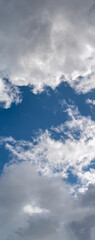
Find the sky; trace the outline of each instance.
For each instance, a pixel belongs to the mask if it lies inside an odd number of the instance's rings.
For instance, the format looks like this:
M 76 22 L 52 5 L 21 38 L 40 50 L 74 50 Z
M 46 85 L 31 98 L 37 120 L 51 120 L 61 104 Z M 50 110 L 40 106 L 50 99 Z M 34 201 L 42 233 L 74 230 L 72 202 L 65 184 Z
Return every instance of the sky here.
M 47 0 L 19 0 L 0 0 L 0 236 L 2 240 L 83 240 L 95 240 L 95 231 L 95 0 Z

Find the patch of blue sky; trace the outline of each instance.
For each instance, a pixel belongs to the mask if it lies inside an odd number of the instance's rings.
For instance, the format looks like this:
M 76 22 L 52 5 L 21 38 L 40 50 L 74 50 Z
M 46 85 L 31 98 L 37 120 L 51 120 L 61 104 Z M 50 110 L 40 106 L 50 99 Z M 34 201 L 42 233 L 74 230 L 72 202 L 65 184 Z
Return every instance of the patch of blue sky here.
M 72 184 L 72 185 L 80 183 L 79 182 L 79 180 L 77 175 L 73 174 L 72 170 L 70 169 L 68 169 L 67 174 L 67 178 L 65 179 L 64 177 L 64 181 L 66 181 L 68 183 Z
M 44 130 L 47 129 L 51 128 L 51 125 L 55 127 L 63 123 L 68 119 L 67 116 L 66 112 L 64 111 L 64 107 L 61 106 L 60 102 L 64 100 L 68 102 L 67 103 L 73 102 L 78 108 L 81 115 L 86 116 L 90 115 L 95 121 L 95 115 L 92 111 L 89 105 L 90 104 L 86 104 L 86 100 L 91 94 L 95 94 L 93 92 L 88 94 L 76 94 L 74 90 L 66 83 L 62 83 L 59 87 L 58 86 L 54 92 L 51 88 L 46 88 L 46 91 L 36 95 L 31 92 L 29 87 L 22 87 L 20 88 L 22 93 L 23 99 L 22 103 L 18 105 L 12 104 L 11 108 L 7 109 L 0 108 L 0 135 L 3 136 L 11 136 L 17 139 L 30 139 L 33 134 L 40 129 Z
M 91 161 L 89 165 L 83 168 L 83 172 L 84 171 L 87 172 L 85 171 L 90 171 L 90 169 L 95 169 L 95 159 L 92 161 Z
M 86 103 L 86 99 L 90 98 L 94 99 L 95 94 L 95 90 L 92 91 L 86 94 L 77 94 L 68 84 L 64 82 L 59 85 L 54 91 L 50 88 L 49 87 L 45 89 L 45 91 L 40 94 L 34 95 L 29 87 L 20 87 L 20 89 L 22 93 L 23 99 L 21 103 L 17 105 L 13 104 L 12 104 L 11 108 L 8 109 L 0 108 L 0 136 L 4 136 L 7 137 L 11 136 L 17 140 L 21 140 L 22 139 L 32 141 L 33 137 L 35 137 L 39 130 L 44 131 L 48 128 L 51 132 L 51 137 L 55 139 L 56 140 L 60 139 L 63 143 L 68 137 L 68 134 L 64 132 L 58 133 L 51 130 L 51 126 L 56 127 L 61 124 L 65 123 L 69 118 L 67 112 L 64 110 L 66 110 L 66 106 L 65 105 L 61 106 L 61 102 L 65 100 L 68 104 L 72 104 L 75 106 L 77 106 L 79 111 L 82 116 L 90 116 L 94 121 L 95 119 L 95 114 L 90 107 L 90 105 Z M 11 157 L 5 154 L 9 154 L 4 150 L 2 146 L 0 149 L 2 158 L 1 162 L 0 169 L 2 169 L 7 159 L 8 162 L 10 158 Z M 74 138 L 78 140 L 80 136 L 80 132 L 77 128 L 75 132 L 75 130 L 71 133 Z M 77 181 L 76 177 L 70 172 L 69 171 L 68 180 L 68 181 L 75 182 Z M 62 169 L 56 169 L 53 171 L 62 171 Z M 37 144 L 36 142 L 33 144 Z
M 16 138 L 17 139 L 21 139 L 21 138 L 25 139 L 29 139 L 33 133 L 37 131 L 38 129 L 42 129 L 44 130 L 49 128 L 53 125 L 57 125 L 65 121 L 66 119 L 66 113 L 63 113 L 63 111 L 61 111 L 61 106 L 58 101 L 57 94 L 50 89 L 49 90 L 49 94 L 46 94 L 46 91 L 41 94 L 35 95 L 31 92 L 29 87 L 24 87 L 20 89 L 23 93 L 23 100 L 21 104 L 17 105 L 17 107 L 14 103 L 11 108 L 7 109 L 0 108 L 0 135 L 7 136 L 11 136 Z

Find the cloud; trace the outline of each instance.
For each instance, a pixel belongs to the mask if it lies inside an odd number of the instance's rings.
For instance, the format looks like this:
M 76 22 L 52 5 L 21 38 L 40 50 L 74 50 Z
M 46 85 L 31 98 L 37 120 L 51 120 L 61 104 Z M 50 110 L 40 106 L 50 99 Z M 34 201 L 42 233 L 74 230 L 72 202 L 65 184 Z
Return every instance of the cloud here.
M 17 104 L 21 102 L 21 95 L 19 90 L 17 86 L 12 85 L 12 84 L 5 80 L 2 80 L 0 77 L 0 106 L 6 108 L 6 109 L 10 108 L 11 104 L 13 103 Z
M 24 207 L 23 209 L 24 213 L 31 215 L 30 216 L 37 214 L 42 214 L 50 212 L 46 209 L 43 209 L 39 207 L 35 206 L 35 204 L 33 204 L 33 206 L 29 204 L 25 206 Z
M 87 92 L 94 88 L 95 88 L 95 83 L 94 79 L 95 75 L 95 38 L 94 34 L 95 26 L 94 15 L 95 9 L 95 5 L 94 1 L 82 0 L 83 1 L 68 0 L 60 1 L 52 0 L 47 1 L 39 0 L 33 1 L 27 0 L 27 5 L 25 0 L 20 1 L 16 0 L 6 2 L 5 0 L 0 2 L 0 76 L 2 79 L 7 76 L 10 82 L 18 86 L 26 86 L 28 85 L 33 86 L 33 92 L 36 93 L 43 90 L 44 86 L 49 86 L 54 89 L 61 81 L 66 81 L 78 92 Z
M 67 192 L 63 183 L 57 178 L 46 178 L 38 176 L 38 175 L 33 168 L 32 164 L 28 162 L 24 162 L 24 163 L 12 165 L 4 169 L 4 173 L 0 178 L 0 187 L 1 191 L 0 192 L 0 234 L 3 240 L 10 239 L 32 239 L 48 239 L 57 239 L 57 233 L 59 230 L 60 224 L 64 214 L 64 219 L 66 219 L 66 214 L 68 217 L 69 209 L 66 213 L 64 206 L 65 202 L 70 202 L 69 208 L 72 201 L 72 196 L 69 201 L 65 195 L 65 191 Z M 63 213 L 60 212 L 63 208 Z M 62 203 L 64 199 L 64 204 Z M 72 208 L 71 211 L 72 213 Z
M 24 162 L 17 164 L 16 163 L 5 167 L 2 176 L 0 176 L 0 235 L 3 240 L 10 240 L 14 239 L 21 240 L 30 240 L 31 238 L 34 240 L 42 239 L 47 240 L 56 240 L 60 239 L 70 240 L 72 235 L 74 240 L 83 240 L 81 239 L 93 240 L 94 233 L 95 229 L 95 213 L 94 209 L 95 201 L 95 186 L 90 186 L 88 190 L 85 194 L 81 194 L 75 198 L 76 197 L 70 195 L 70 187 L 63 182 L 59 177 L 44 177 L 38 175 L 30 162 Z
M 89 99 L 89 97 L 86 101 L 87 104 L 95 105 L 95 100 L 93 99 Z
M 50 176 L 53 174 L 62 176 L 66 180 L 68 180 L 71 171 L 72 177 L 76 177 L 76 179 L 74 187 L 74 191 L 83 191 L 91 184 L 95 184 L 95 166 L 94 168 L 95 160 L 94 162 L 95 156 L 95 145 L 94 147 L 95 139 L 95 122 L 89 117 L 82 117 L 75 106 L 70 106 L 68 105 L 66 110 L 68 115 L 68 119 L 65 123 L 60 125 L 56 127 L 52 127 L 50 130 L 46 130 L 41 132 L 35 137 L 30 141 L 20 140 L 22 141 L 17 141 L 11 138 L 1 138 L 1 144 L 5 143 L 4 144 L 6 149 L 10 152 L 12 157 L 12 161 L 24 161 L 28 161 L 35 165 L 38 172 L 43 175 Z M 72 180 L 71 183 L 72 185 Z

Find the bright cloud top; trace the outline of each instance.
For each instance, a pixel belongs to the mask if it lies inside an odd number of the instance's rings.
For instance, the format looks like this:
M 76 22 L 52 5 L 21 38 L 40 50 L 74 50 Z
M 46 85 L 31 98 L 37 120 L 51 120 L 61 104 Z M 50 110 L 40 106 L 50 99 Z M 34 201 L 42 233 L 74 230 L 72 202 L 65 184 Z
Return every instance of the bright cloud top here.
M 21 86 L 32 85 L 34 93 L 42 91 L 45 85 L 54 88 L 62 81 L 67 81 L 77 92 L 87 92 L 94 88 L 95 88 L 95 35 L 94 36 L 95 28 L 95 23 L 94 19 L 95 9 L 95 4 L 93 1 L 83 0 L 80 1 L 76 0 L 58 0 L 60 1 L 52 0 L 47 1 L 39 0 L 41 1 L 27 0 L 29 1 L 21 0 L 7 1 L 0 2 L 0 77 L 2 78 L 7 76 L 10 82 L 16 85 Z

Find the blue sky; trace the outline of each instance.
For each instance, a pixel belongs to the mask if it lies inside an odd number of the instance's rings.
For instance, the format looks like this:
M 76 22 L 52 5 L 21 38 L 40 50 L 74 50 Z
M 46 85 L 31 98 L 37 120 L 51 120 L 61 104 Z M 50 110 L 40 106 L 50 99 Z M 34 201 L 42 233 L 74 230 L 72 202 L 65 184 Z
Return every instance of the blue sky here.
M 73 198 L 79 192 L 85 192 L 89 186 L 90 183 L 93 184 L 93 177 L 95 166 L 94 156 L 92 156 L 90 160 L 83 151 L 85 141 L 89 142 L 91 138 L 93 143 L 94 139 L 93 132 L 95 117 L 94 109 L 95 107 L 91 102 L 89 104 L 88 98 L 92 101 L 94 100 L 95 89 L 87 93 L 78 93 L 65 82 L 60 84 L 54 91 L 49 87 L 45 87 L 44 91 L 35 95 L 29 86 L 25 87 L 20 87 L 19 89 L 22 101 L 18 104 L 12 103 L 11 107 L 6 108 L 2 104 L 0 110 L 0 137 L 1 141 L 0 150 L 0 173 L 2 178 L 5 171 L 10 171 L 6 168 L 10 168 L 20 164 L 21 170 L 23 167 L 24 161 L 28 163 L 32 162 L 32 168 L 36 167 L 36 170 L 40 178 L 48 178 L 55 177 L 55 183 L 57 182 L 56 177 L 61 178 L 61 184 L 67 184 L 67 190 L 69 186 Z M 29 202 L 23 210 L 32 217 L 32 211 L 38 215 L 42 210 L 34 206 L 34 208 L 32 208 Z M 85 163 L 82 166 L 79 159 L 78 168 L 76 168 L 77 160 L 77 151 L 79 151 L 80 157 Z M 60 240 L 66 234 L 66 240 L 70 239 L 69 238 L 68 234 L 64 232 L 68 230 L 58 230 L 62 232 L 62 237 L 59 237 Z M 73 154 L 75 154 L 74 158 L 75 163 L 69 163 L 70 157 L 73 162 Z M 83 146 L 77 148 L 77 146 L 83 140 Z M 72 141 L 74 144 L 74 150 L 72 150 L 71 143 Z M 86 139 L 84 137 L 86 127 L 87 134 Z M 35 229 L 36 225 L 35 220 L 31 219 L 34 223 Z M 89 154 L 89 150 L 87 148 L 87 155 Z M 18 232 L 22 236 L 23 238 L 23 233 Z M 69 122 L 71 126 L 71 130 L 68 124 Z M 66 196 L 68 200 L 71 196 Z M 8 240 L 5 235 L 4 240 Z M 92 130 L 92 136 L 89 135 Z M 46 209 L 43 211 L 49 213 Z M 23 232 L 24 230 L 24 226 L 22 226 Z M 29 235 L 36 234 L 34 232 Z M 53 145 L 51 149 L 52 142 L 53 140 Z M 87 162 L 84 161 L 87 157 Z M 30 230 L 27 230 L 28 232 L 28 236 Z M 90 132 L 88 131 L 90 126 Z M 77 169 L 81 168 L 81 171 Z M 21 173 L 22 177 L 24 173 Z M 40 225 L 40 222 L 36 224 Z M 39 229 L 38 225 L 36 229 Z M 71 158 L 70 155 L 70 150 L 71 152 Z M 45 234 L 48 235 L 47 231 Z M 75 122 L 73 126 L 73 121 Z M 59 156 L 63 155 L 63 157 Z
M 86 103 L 87 98 L 94 99 L 95 90 L 94 92 L 94 90 L 89 93 L 85 94 L 77 94 L 68 84 L 64 83 L 63 83 L 53 91 L 51 88 L 46 88 L 45 91 L 40 94 L 35 95 L 31 90 L 29 87 L 21 87 L 20 89 L 22 97 L 22 102 L 18 105 L 12 104 L 11 108 L 6 109 L 2 108 L 0 108 L 0 131 L 2 136 L 12 136 L 18 140 L 19 139 L 23 138 L 28 140 L 30 139 L 32 134 L 40 129 L 44 130 L 47 129 L 51 128 L 51 125 L 55 127 L 63 123 L 67 120 L 67 115 L 65 111 L 65 105 L 64 103 L 62 108 L 62 104 L 64 100 L 69 104 L 74 105 L 78 107 L 79 111 L 82 116 L 91 116 L 92 119 L 95 120 L 94 109 L 94 105 L 91 110 L 91 105 Z
M 48 130 L 50 132 L 52 140 L 65 142 L 69 138 L 67 133 L 60 131 L 61 132 L 56 131 L 52 131 L 52 129 L 56 128 L 61 125 L 64 125 L 66 122 L 72 120 L 68 114 L 68 109 L 73 107 L 73 111 L 77 109 L 81 117 L 90 117 L 95 122 L 94 105 L 90 103 L 87 103 L 87 99 L 94 100 L 94 90 L 85 94 L 79 94 L 65 82 L 60 84 L 54 91 L 50 87 L 46 87 L 42 93 L 36 94 L 33 93 L 31 87 L 20 87 L 20 92 L 22 100 L 18 105 L 12 104 L 11 108 L 6 109 L 2 106 L 0 109 L 0 126 L 1 138 L 11 137 L 15 139 L 15 141 L 21 141 L 21 140 L 33 142 L 36 137 Z M 13 156 L 10 150 L 5 147 L 2 143 L 0 148 L 1 152 L 1 156 L 0 169 L 1 174 L 6 163 L 8 163 L 12 160 Z M 69 167 L 67 171 L 67 175 L 65 178 L 63 175 L 63 180 L 72 185 L 78 184 L 78 187 L 81 186 L 80 180 L 76 173 L 74 173 L 73 168 Z M 94 159 L 91 160 L 84 168 L 85 171 L 92 169 L 95 169 Z M 63 172 L 63 167 L 54 166 L 53 174 Z M 80 140 L 80 134 L 81 134 L 80 130 L 76 128 L 74 135 L 75 140 Z M 23 161 L 23 156 L 22 159 Z
M 20 0 L 12 0 L 6 1 L 0 1 L 0 236 L 2 240 L 72 240 L 95 240 L 95 212 L 94 208 L 95 204 L 95 33 L 95 1 L 81 0 L 51 0 L 47 1 L 41 0 Z

